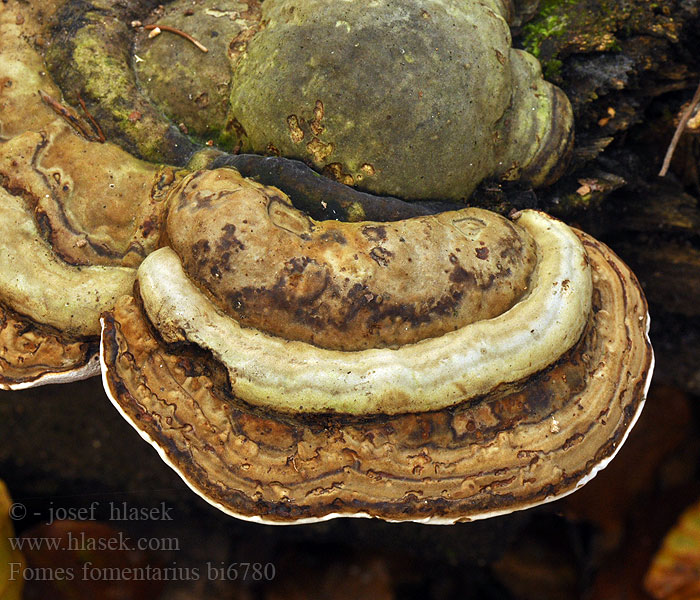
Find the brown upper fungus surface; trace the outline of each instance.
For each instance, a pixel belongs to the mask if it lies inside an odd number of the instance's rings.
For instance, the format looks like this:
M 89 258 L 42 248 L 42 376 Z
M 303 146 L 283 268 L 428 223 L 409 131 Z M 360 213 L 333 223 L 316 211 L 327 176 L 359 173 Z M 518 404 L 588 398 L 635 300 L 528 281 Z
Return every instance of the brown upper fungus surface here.
M 207 292 L 217 305 L 243 324 L 288 339 L 302 340 L 328 349 L 353 350 L 382 346 L 397 346 L 436 336 L 470 323 L 502 314 L 524 295 L 537 259 L 531 235 L 495 213 L 475 208 L 391 223 L 352 224 L 335 221 L 314 221 L 293 207 L 278 189 L 252 185 L 231 169 L 192 174 L 174 197 L 168 220 L 169 245 L 182 257 L 188 276 Z

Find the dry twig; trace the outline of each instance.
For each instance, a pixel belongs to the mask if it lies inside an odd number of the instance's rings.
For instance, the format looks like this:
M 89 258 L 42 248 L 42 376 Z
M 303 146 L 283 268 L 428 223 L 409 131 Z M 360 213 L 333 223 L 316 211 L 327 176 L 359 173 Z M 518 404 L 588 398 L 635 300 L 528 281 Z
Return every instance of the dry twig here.
M 97 141 L 95 134 L 88 129 L 82 119 L 69 108 L 63 105 L 48 94 L 41 90 L 38 91 L 43 102 L 51 108 L 55 112 L 64 119 L 80 134 L 86 139 L 90 141 Z
M 694 110 L 700 102 L 700 85 L 699 85 L 690 104 L 683 114 L 667 151 L 662 167 L 659 173 L 660 178 L 661 177 L 665 176 L 669 170 L 671 161 L 676 148 L 683 132 Z
M 182 37 L 186 39 L 195 45 L 199 49 L 203 52 L 208 52 L 207 48 L 197 40 L 190 35 L 183 31 L 173 27 L 166 25 L 162 25 L 153 24 L 149 25 L 145 25 L 143 29 L 155 31 L 157 30 L 159 34 L 161 30 L 162 31 L 167 31 L 173 33 Z
M 106 141 L 104 134 L 96 120 L 88 110 L 85 103 L 82 98 L 78 92 L 77 97 L 82 109 L 90 122 L 95 132 L 98 136 L 98 140 L 103 143 Z

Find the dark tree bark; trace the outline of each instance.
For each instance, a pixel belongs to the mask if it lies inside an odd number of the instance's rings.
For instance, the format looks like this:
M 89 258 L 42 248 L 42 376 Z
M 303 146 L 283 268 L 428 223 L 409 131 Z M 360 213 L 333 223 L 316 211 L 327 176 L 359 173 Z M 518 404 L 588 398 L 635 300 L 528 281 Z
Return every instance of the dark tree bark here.
M 700 82 L 700 3 L 696 0 L 664 0 L 656 3 L 643 0 L 543 0 L 537 3 L 523 0 L 518 4 L 522 12 L 539 5 L 534 17 L 516 31 L 515 42 L 539 56 L 546 74 L 566 91 L 576 114 L 576 140 L 574 157 L 566 175 L 551 188 L 537 191 L 538 205 L 604 240 L 631 265 L 644 286 L 650 305 L 653 341 L 657 360 L 656 380 L 675 384 L 694 393 L 700 393 L 700 115 L 696 107 L 674 153 L 669 174 L 660 178 L 658 174 L 683 109 L 687 108 Z M 523 192 L 504 190 L 495 200 L 519 205 Z

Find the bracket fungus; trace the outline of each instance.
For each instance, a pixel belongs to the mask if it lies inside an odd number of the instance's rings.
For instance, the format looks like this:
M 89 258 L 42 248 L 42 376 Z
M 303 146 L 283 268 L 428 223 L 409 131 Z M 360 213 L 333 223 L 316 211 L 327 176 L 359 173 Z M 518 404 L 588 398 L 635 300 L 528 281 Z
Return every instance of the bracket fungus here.
M 197 146 L 142 95 L 155 89 L 139 85 L 124 52 L 125 20 L 155 7 L 155 2 L 50 2 L 43 8 L 9 0 L 0 9 L 0 388 L 12 389 L 95 374 L 98 340 L 103 385 L 118 410 L 199 495 L 229 514 L 265 523 L 302 523 L 342 516 L 370 516 L 389 520 L 449 523 L 498 515 L 549 501 L 576 490 L 613 458 L 640 413 L 652 371 L 646 302 L 635 276 L 605 245 L 541 212 L 526 209 L 508 219 L 482 209 L 403 202 L 346 188 L 344 199 L 323 179 L 275 156 L 292 188 L 313 188 L 321 207 L 310 216 L 291 203 L 286 190 L 246 178 L 231 166 L 241 157 L 190 155 Z M 268 142 L 278 149 L 302 136 L 316 149 L 327 143 L 333 151 L 311 165 L 333 174 L 348 172 L 369 191 L 425 199 L 465 198 L 483 177 L 523 177 L 537 185 L 557 176 L 572 144 L 571 108 L 561 92 L 543 81 L 535 59 L 510 48 L 506 2 L 383 1 L 370 5 L 382 18 L 369 23 L 356 2 L 251 1 L 235 26 L 233 78 L 226 95 L 219 80 L 208 93 L 230 101 L 225 112 L 219 104 L 193 130 L 208 136 L 208 119 L 226 118 L 242 144 L 260 152 Z M 358 101 L 387 66 L 387 58 L 409 85 L 436 69 L 439 76 L 410 107 L 397 79 L 389 136 L 373 124 L 370 104 Z M 255 62 L 280 41 L 269 75 L 280 84 L 280 105 L 290 87 L 286 68 L 305 76 L 296 122 L 256 95 L 271 93 L 265 77 L 255 89 Z M 325 52 L 336 29 L 345 50 L 320 67 L 297 47 L 306 34 Z M 65 96 L 43 70 L 43 58 L 32 41 L 48 31 L 55 41 L 45 57 Z M 389 50 L 370 65 L 366 36 L 380 33 Z M 358 88 L 325 81 L 325 75 L 344 66 Z M 107 73 L 131 92 L 98 96 Z M 468 40 L 445 38 L 452 22 L 475 32 Z M 409 131 L 394 126 L 399 104 L 410 111 Z M 356 141 L 349 121 L 369 123 L 366 141 Z M 281 129 L 254 142 L 258 124 L 268 122 Z M 190 166 L 183 168 L 152 164 L 127 153 L 152 158 Z M 223 18 L 216 6 L 201 3 L 210 18 Z M 86 117 L 67 105 L 75 94 Z M 341 4 L 353 22 L 337 20 Z M 408 40 L 412 22 L 418 34 L 412 46 Z M 134 114 L 129 127 L 115 118 Z M 124 112 L 129 98 L 141 108 Z M 343 223 L 316 217 L 343 215 Z M 102 138 L 119 139 L 127 151 Z M 102 56 L 110 69 L 95 68 Z M 182 6 L 175 0 L 158 11 Z M 472 170 L 464 155 L 480 164 Z
M 314 167 L 343 182 L 379 195 L 395 195 L 405 199 L 466 200 L 480 181 L 487 177 L 521 179 L 539 186 L 556 179 L 567 159 L 572 141 L 572 110 L 562 90 L 544 81 L 536 58 L 512 47 L 507 18 L 511 12 L 510 1 L 429 0 L 422 2 L 387 0 L 373 3 L 370 11 L 363 1 L 337 2 L 330 0 L 266 0 L 262 5 L 263 28 L 246 43 L 245 51 L 234 59 L 228 121 L 236 124 L 242 149 L 259 153 L 271 148 L 285 156 L 308 160 Z
M 104 385 L 114 404 L 194 490 L 228 514 L 269 523 L 306 522 L 338 516 L 364 516 L 443 523 L 487 517 L 538 504 L 573 492 L 614 456 L 642 408 L 652 366 L 646 303 L 635 276 L 607 247 L 541 212 L 526 210 L 509 220 L 476 208 L 387 223 L 318 222 L 295 210 L 279 190 L 242 179 L 234 170 L 197 172 L 184 179 L 173 199 L 165 232 L 170 244 L 149 255 L 139 267 L 135 294 L 119 300 L 114 311 L 103 317 L 102 356 Z M 498 296 L 495 312 L 481 300 Z

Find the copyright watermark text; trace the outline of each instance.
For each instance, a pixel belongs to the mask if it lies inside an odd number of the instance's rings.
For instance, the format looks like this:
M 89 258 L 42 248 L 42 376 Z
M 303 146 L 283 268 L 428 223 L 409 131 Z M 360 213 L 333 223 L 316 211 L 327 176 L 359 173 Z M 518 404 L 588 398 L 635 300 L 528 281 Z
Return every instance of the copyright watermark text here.
M 166 506 L 165 502 L 161 502 L 159 506 L 149 508 L 133 506 L 125 502 L 118 502 L 110 501 L 105 505 L 98 501 L 94 501 L 89 506 L 77 507 L 54 506 L 51 502 L 48 508 L 48 518 L 44 524 L 49 525 L 57 521 L 69 520 L 80 521 L 98 521 L 98 512 L 104 513 L 106 507 L 108 514 L 99 516 L 100 520 L 119 521 L 173 521 L 172 512 L 174 508 Z M 12 520 L 21 520 L 30 515 L 26 506 L 18 501 L 10 506 L 9 515 Z M 41 516 L 41 513 L 32 513 L 33 516 Z

